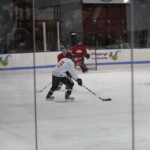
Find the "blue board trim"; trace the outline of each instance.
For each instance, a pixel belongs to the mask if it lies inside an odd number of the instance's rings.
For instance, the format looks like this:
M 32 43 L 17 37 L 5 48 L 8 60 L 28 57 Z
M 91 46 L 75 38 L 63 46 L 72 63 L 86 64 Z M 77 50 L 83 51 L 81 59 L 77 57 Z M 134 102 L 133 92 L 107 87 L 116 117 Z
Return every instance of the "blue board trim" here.
M 33 67 L 35 66 L 25 67 L 18 67 L 4 68 L 0 68 L 0 71 L 15 70 L 20 70 L 35 69 L 49 68 L 53 68 L 56 66 L 54 65 L 48 65 L 44 66 L 37 66 Z M 108 63 L 110 62 L 104 63 L 97 63 L 98 66 L 103 65 L 119 65 L 130 64 L 134 63 L 132 64 L 149 64 L 150 62 L 150 61 L 136 61 L 134 62 L 112 62 Z M 88 66 L 94 65 L 92 64 L 85 64 Z

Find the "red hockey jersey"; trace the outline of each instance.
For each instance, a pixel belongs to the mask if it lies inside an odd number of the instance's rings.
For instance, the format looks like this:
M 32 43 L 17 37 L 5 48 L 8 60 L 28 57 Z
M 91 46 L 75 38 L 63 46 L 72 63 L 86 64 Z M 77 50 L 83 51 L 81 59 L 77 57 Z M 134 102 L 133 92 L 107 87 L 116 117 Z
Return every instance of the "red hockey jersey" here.
M 72 52 L 68 52 L 65 54 L 62 53 L 58 54 L 57 58 L 58 62 L 63 58 L 69 58 L 69 57 L 71 53 Z
M 72 53 L 76 54 L 77 59 L 81 59 L 86 53 L 87 55 L 87 52 L 86 47 L 82 45 L 83 46 L 74 45 L 72 48 Z

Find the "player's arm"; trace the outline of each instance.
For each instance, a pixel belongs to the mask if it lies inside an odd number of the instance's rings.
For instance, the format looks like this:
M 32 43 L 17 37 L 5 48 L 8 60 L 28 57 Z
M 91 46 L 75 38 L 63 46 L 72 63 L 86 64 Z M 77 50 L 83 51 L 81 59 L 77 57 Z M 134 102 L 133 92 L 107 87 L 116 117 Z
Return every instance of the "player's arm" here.
M 74 63 L 72 62 L 70 63 L 68 63 L 68 71 L 73 79 L 76 81 L 77 81 L 78 85 L 82 86 L 82 79 L 79 78 L 75 70 Z
M 75 68 L 73 62 L 69 63 L 68 64 L 68 71 L 73 79 L 77 80 L 78 78 L 78 76 L 75 70 Z

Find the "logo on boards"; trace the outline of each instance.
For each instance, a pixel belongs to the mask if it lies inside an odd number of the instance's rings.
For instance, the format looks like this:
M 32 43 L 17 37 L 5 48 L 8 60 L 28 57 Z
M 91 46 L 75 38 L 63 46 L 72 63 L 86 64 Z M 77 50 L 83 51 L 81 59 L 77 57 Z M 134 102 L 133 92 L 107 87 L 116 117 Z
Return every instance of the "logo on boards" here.
M 0 57 L 0 65 L 7 66 L 9 62 L 8 60 L 10 56 L 11 58 L 11 55 L 7 55 L 3 60 L 3 57 Z
M 122 51 L 118 50 L 114 53 L 112 52 L 110 52 L 109 57 L 110 59 L 114 60 L 114 61 L 118 59 L 119 56 L 118 55 L 119 51 L 120 52 Z

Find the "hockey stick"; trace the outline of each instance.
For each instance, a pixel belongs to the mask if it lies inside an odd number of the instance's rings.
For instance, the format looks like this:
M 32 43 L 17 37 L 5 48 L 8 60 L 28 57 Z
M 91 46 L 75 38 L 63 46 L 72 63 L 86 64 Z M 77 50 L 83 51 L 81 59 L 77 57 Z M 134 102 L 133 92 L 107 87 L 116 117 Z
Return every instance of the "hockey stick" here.
M 86 86 L 82 85 L 83 87 L 94 95 L 98 98 L 103 101 L 111 101 L 111 98 L 102 98 L 92 91 L 88 88 Z
M 46 89 L 49 85 L 51 85 L 52 82 L 49 83 L 49 84 L 44 87 L 40 90 L 37 90 L 38 93 L 40 93 Z

